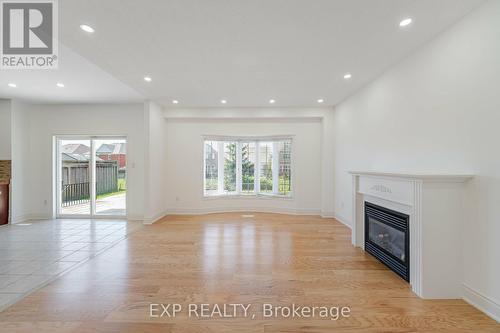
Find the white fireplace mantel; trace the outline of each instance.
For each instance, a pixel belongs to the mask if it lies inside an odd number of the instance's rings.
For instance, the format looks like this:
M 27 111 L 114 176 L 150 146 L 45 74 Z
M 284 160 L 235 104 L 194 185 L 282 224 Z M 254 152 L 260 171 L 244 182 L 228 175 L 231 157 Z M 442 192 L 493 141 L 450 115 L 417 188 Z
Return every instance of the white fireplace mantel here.
M 410 283 L 414 292 L 419 296 L 425 298 L 461 298 L 462 264 L 461 250 L 462 246 L 462 228 L 464 217 L 463 206 L 464 183 L 473 177 L 472 175 L 438 174 L 401 174 L 395 173 L 350 171 L 353 177 L 353 209 L 352 244 L 364 249 L 364 202 L 368 201 L 387 208 L 404 213 L 410 216 L 409 226 L 410 230 Z

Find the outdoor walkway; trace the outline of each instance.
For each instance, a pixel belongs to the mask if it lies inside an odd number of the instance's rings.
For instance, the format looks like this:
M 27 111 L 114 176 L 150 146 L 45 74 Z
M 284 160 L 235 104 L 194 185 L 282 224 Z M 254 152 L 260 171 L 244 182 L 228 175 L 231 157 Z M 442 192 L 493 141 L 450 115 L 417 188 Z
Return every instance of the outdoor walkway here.
M 115 216 L 126 215 L 126 193 L 119 194 L 103 198 L 97 199 L 96 204 L 96 213 L 102 215 L 111 215 Z M 61 214 L 66 215 L 83 215 L 90 214 L 90 202 L 85 203 L 61 208 Z

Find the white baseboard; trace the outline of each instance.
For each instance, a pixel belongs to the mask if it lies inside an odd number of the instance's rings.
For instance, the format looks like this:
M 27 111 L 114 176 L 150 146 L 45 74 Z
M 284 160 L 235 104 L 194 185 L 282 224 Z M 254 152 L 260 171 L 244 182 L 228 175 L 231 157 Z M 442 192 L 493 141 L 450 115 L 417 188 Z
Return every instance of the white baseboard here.
M 346 226 L 350 229 L 352 230 L 352 229 L 351 225 L 346 221 L 348 220 L 338 214 L 334 214 L 334 218 L 338 221 L 345 225 Z
M 463 299 L 468 303 L 475 307 L 493 319 L 500 323 L 500 303 L 492 299 L 473 289 L 465 284 L 463 284 Z
M 150 225 L 156 222 L 161 219 L 167 215 L 167 211 L 162 211 L 164 212 L 159 213 L 152 217 L 148 218 L 144 218 L 143 220 L 143 224 L 148 225 Z
M 27 214 L 22 214 L 24 215 L 15 216 L 11 217 L 10 222 L 12 224 L 22 223 L 28 221 L 29 219 L 29 215 Z
M 321 217 L 324 218 L 335 218 L 335 214 L 332 210 L 332 212 L 326 211 L 322 211 L 321 213 Z
M 48 220 L 53 218 L 51 214 L 30 214 L 29 216 L 29 220 Z
M 15 224 L 22 223 L 30 221 L 39 220 L 49 220 L 53 218 L 50 214 L 25 214 L 12 218 L 10 221 L 11 224 Z M 155 222 L 166 215 L 166 212 L 152 218 L 148 219 L 141 215 L 127 215 L 126 219 L 132 221 L 138 221 L 142 222 L 146 224 L 151 224 Z M 108 219 L 108 216 L 100 216 L 96 218 Z
M 266 208 L 244 207 L 224 207 L 222 208 L 217 208 L 195 209 L 168 209 L 166 215 L 199 215 L 217 213 L 247 212 L 274 213 L 279 214 L 302 215 L 313 215 L 320 216 L 321 212 L 318 210 L 304 210 L 285 208 Z
M 15 224 L 22 223 L 30 221 L 39 220 L 48 220 L 53 218 L 48 214 L 24 214 L 14 217 L 12 217 L 10 221 L 11 224 Z
M 145 220 L 144 216 L 140 215 L 127 214 L 126 219 L 129 221 L 137 221 L 141 222 Z

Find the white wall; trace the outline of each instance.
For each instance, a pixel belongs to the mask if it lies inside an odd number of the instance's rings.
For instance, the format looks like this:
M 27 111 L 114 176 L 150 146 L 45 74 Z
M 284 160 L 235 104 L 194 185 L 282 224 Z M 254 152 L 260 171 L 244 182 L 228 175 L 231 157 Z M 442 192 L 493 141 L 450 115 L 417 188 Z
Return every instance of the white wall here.
M 351 223 L 351 179 L 347 170 L 369 170 L 423 173 L 472 173 L 477 176 L 468 184 L 466 204 L 469 212 L 463 230 L 464 284 L 479 294 L 475 300 L 488 303 L 491 311 L 497 310 L 500 303 L 500 224 L 498 210 L 500 199 L 500 94 L 500 1 L 490 1 L 401 63 L 387 72 L 377 80 L 337 106 L 334 114 L 335 170 L 335 210 L 338 217 L 347 223 Z M 418 29 L 418 23 L 411 28 Z
M 167 197 L 166 202 L 167 210 L 172 213 L 197 213 L 232 210 L 252 210 L 309 214 L 322 214 L 322 148 L 323 124 L 321 119 L 328 110 L 315 110 L 317 117 L 302 117 L 308 113 L 303 110 L 276 110 L 256 109 L 252 110 L 210 109 L 201 109 L 197 110 L 184 110 L 179 113 L 167 112 L 166 135 Z M 292 171 L 293 199 L 273 198 L 203 198 L 203 135 L 251 136 L 294 135 L 292 151 Z M 331 204 L 327 211 L 333 211 Z
M 30 172 L 28 160 L 30 151 L 29 134 L 29 121 L 27 105 L 16 101 L 11 101 L 11 147 L 12 169 L 11 189 L 10 201 L 11 209 L 10 213 L 11 217 L 11 223 L 16 223 L 24 220 L 30 218 Z
M 166 175 L 169 171 L 165 162 L 166 156 L 166 144 L 165 139 L 166 121 L 163 115 L 162 108 L 156 104 L 148 101 L 145 105 L 145 123 L 146 143 L 145 147 L 146 151 L 145 194 L 145 214 L 144 222 L 148 224 L 152 223 L 165 214 L 166 210 L 166 194 L 168 190 L 166 186 Z
M 334 194 L 335 196 L 334 171 L 335 166 L 334 159 L 334 137 L 335 135 L 334 130 L 335 126 L 334 121 L 334 113 L 330 110 L 325 112 L 322 121 L 322 178 L 321 214 L 324 217 L 334 217 Z
M 23 124 L 26 129 L 13 125 L 13 168 L 16 173 L 16 167 L 22 167 L 24 171 L 13 175 L 14 181 L 28 183 L 30 189 L 22 194 L 14 188 L 13 211 L 17 211 L 14 207 L 22 206 L 21 210 L 24 215 L 37 218 L 51 217 L 53 212 L 53 180 L 52 176 L 53 158 L 53 135 L 122 135 L 127 136 L 127 161 L 128 165 L 127 206 L 128 218 L 133 219 L 143 219 L 144 215 L 145 130 L 144 121 L 144 104 L 64 105 L 35 105 L 16 103 L 23 106 L 23 113 L 18 115 L 18 110 L 13 110 L 14 122 Z M 27 140 L 28 144 L 23 146 L 28 153 L 15 150 Z
M 11 160 L 11 104 L 10 100 L 6 100 L 0 99 L 0 160 Z

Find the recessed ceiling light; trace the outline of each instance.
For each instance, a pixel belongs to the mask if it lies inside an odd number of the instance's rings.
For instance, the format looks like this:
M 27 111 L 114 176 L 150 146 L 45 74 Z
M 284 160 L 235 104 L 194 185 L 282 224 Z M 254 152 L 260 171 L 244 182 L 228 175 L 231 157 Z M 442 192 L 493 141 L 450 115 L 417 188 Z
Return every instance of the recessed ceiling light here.
M 180 102 L 177 100 L 172 100 L 173 105 L 174 104 L 178 104 Z
M 227 100 L 223 99 L 220 101 L 222 104 L 226 104 L 227 102 Z
M 410 18 L 405 18 L 407 19 L 402 19 L 404 20 L 400 21 L 399 26 L 402 27 L 408 26 L 408 25 L 412 23 L 412 19 Z
M 320 103 L 324 103 L 324 99 L 318 99 L 317 102 Z
M 80 26 L 81 30 L 82 30 L 89 33 L 93 33 L 95 32 L 94 28 L 93 28 L 88 25 L 83 24 L 81 25 Z
M 145 76 L 144 79 L 146 82 L 151 82 L 152 80 L 152 78 L 148 76 Z
M 62 88 L 66 86 L 62 83 L 57 83 L 56 86 L 60 88 Z
M 349 79 L 353 76 L 349 73 L 347 73 L 343 76 L 344 78 L 345 79 Z
M 12 88 L 16 88 L 18 86 L 14 83 L 8 83 L 8 86 Z
M 276 101 L 274 99 L 270 99 L 269 102 L 270 104 L 274 104 Z

